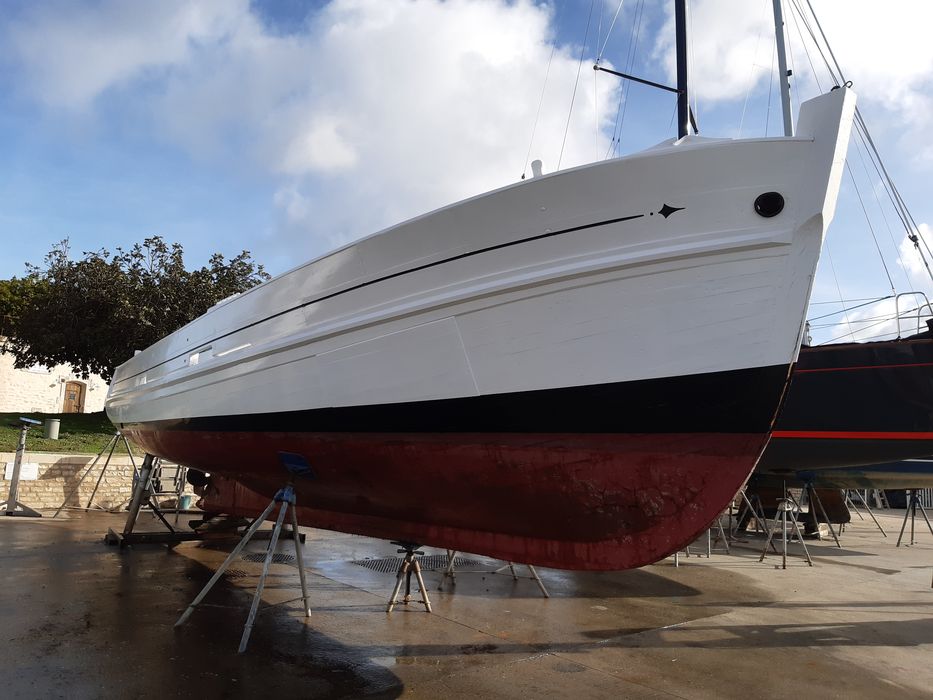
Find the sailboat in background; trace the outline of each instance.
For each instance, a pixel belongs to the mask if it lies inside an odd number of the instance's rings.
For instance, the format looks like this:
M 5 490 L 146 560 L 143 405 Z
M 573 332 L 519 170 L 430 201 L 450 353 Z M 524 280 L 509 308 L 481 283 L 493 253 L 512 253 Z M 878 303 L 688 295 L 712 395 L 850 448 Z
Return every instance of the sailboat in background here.
M 106 404 L 110 419 L 147 452 L 211 473 L 203 505 L 236 514 L 256 514 L 288 477 L 282 463 L 303 463 L 308 477 L 295 480 L 301 524 L 472 552 L 557 568 L 603 570 L 644 566 L 682 548 L 707 526 L 745 481 L 763 450 L 800 343 L 804 316 L 825 230 L 833 216 L 856 98 L 845 86 L 802 104 L 797 135 L 739 140 L 709 139 L 689 134 L 685 1 L 677 0 L 678 137 L 641 153 L 533 178 L 418 217 L 323 256 L 219 305 L 117 368 Z

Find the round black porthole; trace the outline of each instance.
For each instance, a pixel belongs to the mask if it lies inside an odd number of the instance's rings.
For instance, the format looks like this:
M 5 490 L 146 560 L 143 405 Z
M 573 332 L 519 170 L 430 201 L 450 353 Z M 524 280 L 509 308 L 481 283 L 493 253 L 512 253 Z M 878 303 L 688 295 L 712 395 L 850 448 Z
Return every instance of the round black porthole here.
M 770 218 L 779 214 L 784 209 L 784 198 L 780 193 L 771 191 L 761 194 L 755 199 L 754 206 L 756 212 L 763 217 Z

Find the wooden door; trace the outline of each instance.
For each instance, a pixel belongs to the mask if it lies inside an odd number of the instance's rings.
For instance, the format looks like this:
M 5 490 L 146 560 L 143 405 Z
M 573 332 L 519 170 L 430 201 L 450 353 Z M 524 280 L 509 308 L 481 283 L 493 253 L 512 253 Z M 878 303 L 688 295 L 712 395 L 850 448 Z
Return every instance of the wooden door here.
M 64 413 L 82 413 L 84 408 L 84 387 L 83 383 L 71 381 L 66 383 L 65 390 L 65 396 L 63 410 Z

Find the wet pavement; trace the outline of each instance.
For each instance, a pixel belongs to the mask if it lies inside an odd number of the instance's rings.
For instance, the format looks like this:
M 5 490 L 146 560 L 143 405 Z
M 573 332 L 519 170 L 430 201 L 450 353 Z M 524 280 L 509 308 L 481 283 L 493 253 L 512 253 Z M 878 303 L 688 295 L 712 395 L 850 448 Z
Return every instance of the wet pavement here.
M 182 629 L 173 629 L 174 622 L 223 560 L 232 543 L 184 543 L 172 549 L 151 545 L 122 550 L 102 544 L 104 531 L 122 526 L 122 516 L 96 513 L 60 519 L 0 518 L 0 621 L 0 665 L 4 670 L 3 698 L 250 698 L 279 694 L 291 698 L 420 697 L 686 697 L 691 698 L 804 696 L 893 698 L 930 697 L 933 692 L 933 588 L 933 535 L 919 529 L 917 546 L 894 548 L 901 515 L 892 510 L 880 516 L 889 533 L 887 540 L 869 523 L 856 521 L 845 531 L 842 550 L 825 541 L 810 544 L 816 567 L 794 556 L 785 572 L 774 555 L 759 564 L 756 543 L 709 557 L 682 558 L 679 569 L 670 560 L 639 570 L 615 573 L 576 573 L 540 569 L 552 597 L 545 600 L 533 580 L 489 573 L 503 564 L 464 554 L 477 562 L 458 574 L 454 586 L 437 572 L 424 573 L 435 613 L 413 605 L 384 613 L 395 577 L 351 562 L 397 556 L 395 546 L 378 540 L 308 529 L 304 550 L 312 608 L 311 619 L 302 615 L 297 569 L 289 561 L 273 564 L 247 654 L 235 653 L 262 563 L 239 559 Z M 247 552 L 260 553 L 267 543 L 253 542 Z M 279 544 L 282 554 L 294 554 L 289 540 Z

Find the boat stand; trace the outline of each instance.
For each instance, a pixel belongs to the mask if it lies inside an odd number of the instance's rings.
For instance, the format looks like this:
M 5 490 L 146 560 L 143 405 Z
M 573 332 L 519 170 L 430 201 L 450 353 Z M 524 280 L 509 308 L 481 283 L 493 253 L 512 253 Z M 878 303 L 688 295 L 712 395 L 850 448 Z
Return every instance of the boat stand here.
M 535 581 L 541 592 L 545 598 L 550 598 L 549 592 L 537 572 L 534 566 L 529 564 L 525 565 L 531 575 L 526 577 L 520 577 L 516 572 L 514 562 L 509 561 L 503 566 L 489 573 L 493 574 L 497 574 L 509 568 L 513 580 L 517 581 L 520 578 L 527 578 Z M 447 550 L 447 555 L 448 563 L 442 575 L 441 581 L 438 586 L 438 590 L 442 590 L 444 582 L 448 577 L 454 585 L 455 583 L 455 570 L 454 566 L 455 558 L 458 552 L 455 550 Z
M 755 519 L 756 532 L 760 527 L 763 532 L 768 532 L 768 518 L 764 514 L 764 508 L 758 495 L 754 493 L 752 501 L 747 494 L 745 485 L 737 493 L 742 502 L 736 515 L 734 530 L 730 525 L 730 537 L 736 540 L 736 533 L 741 524 L 744 517 Z
M 132 450 L 128 441 L 121 431 L 117 431 L 100 451 L 67 495 L 52 517 L 56 518 L 66 507 L 69 500 L 75 495 L 86 478 L 90 475 L 105 452 L 108 452 L 95 486 L 84 509 L 86 513 L 90 510 L 92 503 L 110 463 L 116 448 L 121 440 L 130 458 L 134 473 L 138 477 L 139 473 Z
M 877 519 L 869 505 L 867 499 L 860 492 L 856 490 L 863 507 L 865 508 L 872 520 L 884 537 L 887 537 L 886 532 Z M 849 507 L 850 511 L 854 511 L 858 515 L 861 520 L 865 520 L 856 504 L 851 498 L 848 492 L 846 494 L 846 502 Z
M 711 557 L 717 542 L 722 542 L 724 553 L 730 554 L 730 546 L 726 534 L 722 525 L 721 515 L 716 518 L 714 525 L 707 530 L 707 558 Z M 714 527 L 717 531 L 715 537 L 712 535 Z
M 931 534 L 933 534 L 933 527 L 920 500 L 918 489 L 911 489 L 906 511 L 896 546 L 900 546 L 908 520 L 910 520 L 910 540 L 909 545 L 915 545 L 915 521 L 918 508 L 922 515 Z
M 804 492 L 807 496 L 809 507 L 812 511 L 815 507 L 819 508 L 819 513 L 824 518 L 837 547 L 841 548 L 840 541 L 820 498 L 816 488 L 808 481 L 804 487 Z M 817 526 L 817 533 L 819 530 L 819 518 L 813 517 Z
M 768 552 L 768 547 L 772 542 L 778 528 L 781 527 L 782 539 L 782 570 L 787 568 L 788 545 L 787 528 L 788 518 L 789 518 L 796 534 L 797 539 L 802 546 L 808 565 L 812 567 L 813 563 L 803 537 L 796 515 L 798 507 L 795 501 L 788 496 L 778 501 L 777 510 L 778 516 L 774 518 L 774 523 L 769 532 L 767 540 L 758 561 L 763 562 Z
M 535 581 L 545 598 L 550 598 L 550 595 L 533 565 L 525 564 L 531 576 L 524 578 L 529 578 Z M 515 571 L 515 564 L 512 562 L 506 562 L 508 563 L 492 572 L 494 574 L 498 574 L 506 569 L 510 570 L 513 580 L 517 581 L 520 578 Z
M 292 530 L 304 606 L 305 616 L 310 617 L 310 607 L 298 529 L 294 485 L 290 482 L 280 490 L 262 513 L 251 525 L 244 536 L 227 557 L 220 567 L 175 623 L 174 628 L 181 627 L 244 548 L 277 504 L 281 504 L 264 560 L 262 571 L 257 585 L 238 649 L 238 653 L 243 653 L 247 647 L 267 577 L 289 507 L 291 506 L 291 514 L 290 525 Z
M 722 513 L 706 531 L 706 557 L 711 558 L 713 551 L 718 551 L 728 554 L 731 552 L 729 542 L 721 521 Z M 693 555 L 691 548 L 692 544 L 673 554 L 674 566 L 679 568 L 680 562 L 680 554 L 682 553 L 688 558 Z M 716 548 L 714 544 L 720 541 L 722 542 L 722 548 Z M 731 520 L 731 506 L 723 513 L 728 513 Z M 714 528 L 718 531 L 715 537 L 713 537 L 713 532 Z
M 0 503 L 0 509 L 4 515 L 15 517 L 42 517 L 39 512 L 18 501 L 18 491 L 22 462 L 25 451 L 26 440 L 28 431 L 39 423 L 30 419 L 20 418 L 20 433 L 14 460 L 14 464 L 8 497 L 6 501 Z
M 401 548 L 396 551 L 405 554 L 398 571 L 395 585 L 387 605 L 386 612 L 391 613 L 397 604 L 407 605 L 412 602 L 411 587 L 411 579 L 413 574 L 415 575 L 422 599 L 414 602 L 419 602 L 424 605 L 427 613 L 432 613 L 431 604 L 425 586 L 417 556 L 423 555 L 423 551 L 419 550 L 420 544 L 404 541 L 392 541 Z M 404 577 L 405 585 L 405 594 L 402 600 L 398 599 Z
M 122 533 L 116 533 L 111 527 L 103 539 L 106 543 L 112 545 L 118 545 L 122 548 L 128 545 L 144 543 L 159 543 L 174 544 L 180 542 L 201 539 L 201 534 L 176 531 L 152 499 L 152 474 L 160 460 L 147 452 L 139 469 L 138 476 L 129 507 L 126 521 Z M 134 532 L 141 507 L 146 504 L 166 528 L 168 532 L 152 532 L 140 533 Z

